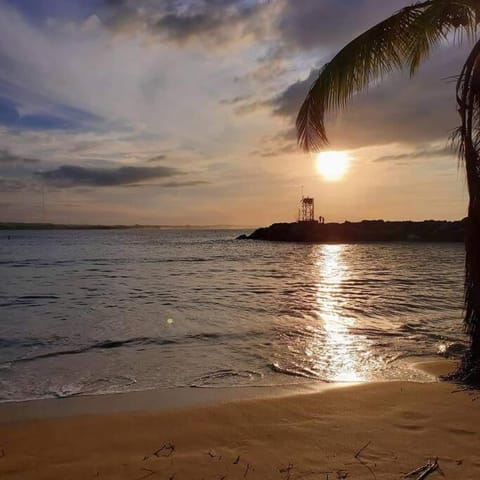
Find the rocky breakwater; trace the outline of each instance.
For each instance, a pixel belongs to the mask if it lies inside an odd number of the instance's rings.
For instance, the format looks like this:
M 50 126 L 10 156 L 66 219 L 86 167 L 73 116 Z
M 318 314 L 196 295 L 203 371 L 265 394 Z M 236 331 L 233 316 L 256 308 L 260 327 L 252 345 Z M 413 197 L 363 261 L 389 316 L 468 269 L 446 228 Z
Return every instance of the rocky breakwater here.
M 291 242 L 334 243 L 377 242 L 402 241 L 435 242 L 463 242 L 465 233 L 466 219 L 459 221 L 440 221 L 430 220 L 418 222 L 410 221 L 402 221 L 366 220 L 359 222 L 329 223 L 306 222 L 284 223 L 275 223 L 268 227 L 260 228 L 249 235 L 240 235 L 239 239 L 261 240 Z

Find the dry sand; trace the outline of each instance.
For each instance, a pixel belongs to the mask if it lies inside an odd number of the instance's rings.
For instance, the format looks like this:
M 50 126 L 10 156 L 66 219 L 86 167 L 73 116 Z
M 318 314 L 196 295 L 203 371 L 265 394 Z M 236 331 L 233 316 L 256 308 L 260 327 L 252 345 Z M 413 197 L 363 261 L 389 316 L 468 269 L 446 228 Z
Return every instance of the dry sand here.
M 212 479 L 221 480 L 248 479 L 400 479 L 406 473 L 425 463 L 430 457 L 437 457 L 446 479 L 480 479 L 480 403 L 472 393 L 456 392 L 457 386 L 446 383 L 422 383 L 393 382 L 363 384 L 326 390 L 322 392 L 277 398 L 249 400 L 191 408 L 105 415 L 87 415 L 12 422 L 0 424 L 0 479 L 147 479 Z M 435 373 L 446 367 L 444 363 L 422 365 Z M 354 455 L 367 444 L 357 459 Z M 437 472 L 428 478 L 441 478 Z

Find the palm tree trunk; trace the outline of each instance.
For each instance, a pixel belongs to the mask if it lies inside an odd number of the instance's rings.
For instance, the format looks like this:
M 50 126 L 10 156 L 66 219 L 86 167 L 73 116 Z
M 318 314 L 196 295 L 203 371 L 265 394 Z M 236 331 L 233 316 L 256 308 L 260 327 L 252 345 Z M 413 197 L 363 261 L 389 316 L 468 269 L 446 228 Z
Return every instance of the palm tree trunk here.
M 470 348 L 463 360 L 460 372 L 461 378 L 469 383 L 480 384 L 480 40 L 474 47 L 460 75 L 457 86 L 457 95 L 458 107 L 462 122 L 459 132 L 460 142 L 459 148 L 461 156 L 465 163 L 469 196 L 469 202 L 465 244 L 466 251 L 465 270 L 465 329 L 471 340 Z

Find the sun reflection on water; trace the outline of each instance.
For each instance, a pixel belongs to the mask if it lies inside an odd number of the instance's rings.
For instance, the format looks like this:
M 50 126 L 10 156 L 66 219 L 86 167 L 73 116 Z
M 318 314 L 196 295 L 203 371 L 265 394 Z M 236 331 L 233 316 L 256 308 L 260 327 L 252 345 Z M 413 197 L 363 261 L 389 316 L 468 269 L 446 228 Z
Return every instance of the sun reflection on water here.
M 323 358 L 318 358 L 319 362 L 327 365 L 331 380 L 335 381 L 354 382 L 366 380 L 364 360 L 366 344 L 362 344 L 361 338 L 357 335 L 353 336 L 348 329 L 354 327 L 356 322 L 354 318 L 345 314 L 346 300 L 347 296 L 341 293 L 342 285 L 348 275 L 348 265 L 344 257 L 345 245 L 324 245 L 318 248 L 315 262 L 318 278 L 316 297 L 317 316 L 322 323 L 323 336 L 317 340 L 323 344 L 319 350 L 323 352 Z

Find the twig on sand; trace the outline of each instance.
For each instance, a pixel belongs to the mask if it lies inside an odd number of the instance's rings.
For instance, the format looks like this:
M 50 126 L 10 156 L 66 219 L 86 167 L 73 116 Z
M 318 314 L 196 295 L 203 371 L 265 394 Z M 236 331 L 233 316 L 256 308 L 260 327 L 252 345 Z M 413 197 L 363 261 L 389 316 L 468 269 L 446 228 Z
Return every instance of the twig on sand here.
M 371 467 L 363 460 L 360 457 L 364 450 L 371 444 L 371 440 L 370 440 L 361 448 L 355 453 L 354 458 L 361 464 L 367 468 L 373 477 L 375 479 L 377 478 L 376 477 L 375 473 Z
M 355 453 L 354 457 L 357 459 L 359 458 L 359 457 L 367 447 L 371 444 L 371 440 L 369 441 Z
M 250 468 L 250 464 L 248 462 L 244 473 L 243 478 L 247 478 L 246 477 L 248 473 Z
M 153 470 L 146 468 L 144 468 L 140 469 L 147 472 L 147 474 L 139 478 L 141 479 L 138 480 L 142 480 L 147 478 L 155 474 L 156 472 Z
M 232 463 L 235 465 L 238 464 L 240 460 L 240 456 L 237 456 L 236 460 Z
M 300 479 L 306 478 L 313 475 L 317 476 L 320 475 L 326 475 L 326 480 L 328 480 L 329 476 L 329 474 L 333 474 L 335 472 L 329 471 L 307 470 L 309 471 L 301 471 L 296 474 L 295 478 Z
M 438 457 L 430 460 L 424 465 L 406 474 L 403 478 L 409 478 L 418 475 L 415 480 L 423 480 L 427 478 L 430 474 L 437 470 L 439 470 Z
M 172 443 L 168 442 L 158 449 L 153 453 L 156 457 L 168 457 L 172 455 L 175 449 L 175 447 Z
M 291 463 L 289 463 L 287 467 L 279 470 L 280 473 L 287 473 L 286 480 L 290 480 L 291 472 L 291 471 L 294 467 L 295 466 Z

